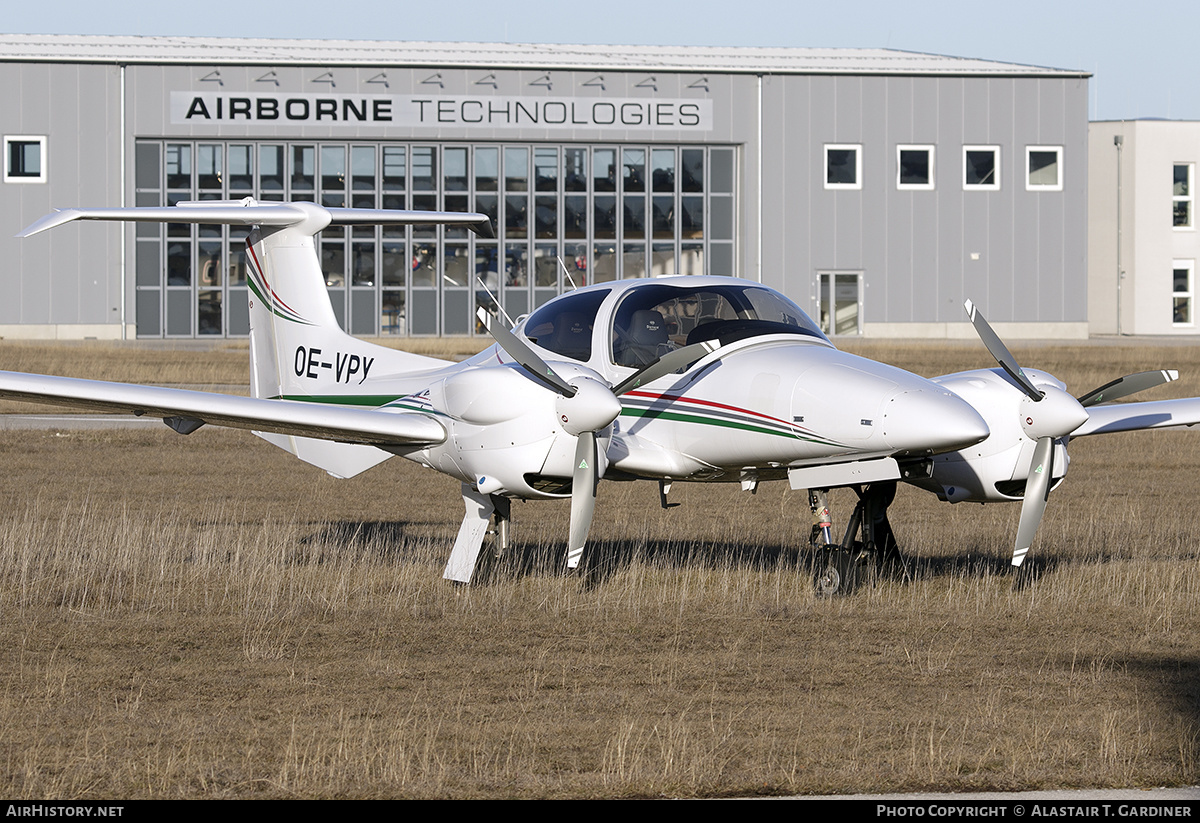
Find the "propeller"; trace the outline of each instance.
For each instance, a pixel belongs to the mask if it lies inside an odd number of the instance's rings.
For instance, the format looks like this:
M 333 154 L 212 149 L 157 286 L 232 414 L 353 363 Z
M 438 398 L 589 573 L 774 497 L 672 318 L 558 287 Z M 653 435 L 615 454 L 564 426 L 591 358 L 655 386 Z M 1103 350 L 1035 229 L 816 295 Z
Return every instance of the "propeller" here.
M 718 341 L 705 341 L 673 350 L 647 365 L 613 387 L 591 377 L 581 376 L 569 383 L 556 373 L 531 347 L 527 341 L 509 331 L 482 307 L 476 314 L 504 352 L 520 365 L 530 377 L 559 395 L 556 406 L 562 428 L 577 439 L 572 477 L 571 510 L 567 568 L 576 568 L 580 562 L 594 513 L 600 459 L 597 435 L 611 424 L 622 411 L 618 397 L 658 378 L 679 370 L 720 347 Z
M 1079 398 L 1080 403 L 1084 408 L 1109 402 L 1178 379 L 1178 370 L 1156 370 L 1132 374 L 1119 378 L 1093 390 Z
M 1052 481 L 1054 441 L 1066 437 L 1085 422 L 1088 416 L 1081 402 L 1053 386 L 1037 388 L 1019 366 L 1016 360 L 974 304 L 969 299 L 965 304 L 967 314 L 985 346 L 1005 372 L 1011 376 L 1027 397 L 1020 403 L 1021 425 L 1026 435 L 1036 443 L 1029 467 L 1012 561 L 1013 567 L 1020 567 L 1028 552 L 1044 513 Z

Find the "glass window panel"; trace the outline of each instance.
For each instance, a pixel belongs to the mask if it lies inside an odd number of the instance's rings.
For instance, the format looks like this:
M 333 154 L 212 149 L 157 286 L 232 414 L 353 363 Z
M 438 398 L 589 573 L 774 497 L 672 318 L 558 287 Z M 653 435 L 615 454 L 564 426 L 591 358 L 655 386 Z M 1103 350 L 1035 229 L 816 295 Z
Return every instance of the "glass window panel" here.
M 329 190 L 344 191 L 346 187 L 346 149 L 342 146 L 336 146 L 322 145 L 320 151 L 321 173 L 321 186 L 323 190 Z
M 221 254 L 223 245 L 219 242 L 200 242 L 198 246 L 198 269 L 199 273 L 198 284 L 203 287 L 208 286 L 221 286 L 222 263 Z
M 592 262 L 592 283 L 611 281 L 618 278 L 618 272 L 619 254 L 616 245 L 610 243 L 606 244 L 598 243 L 593 247 Z
M 375 268 L 375 244 L 371 242 L 352 242 L 351 247 L 351 281 L 354 286 L 371 286 L 375 284 L 376 275 Z M 372 317 L 375 311 L 372 309 Z
M 420 191 L 435 191 L 437 184 L 437 175 L 435 149 L 431 147 L 413 147 L 412 152 L 412 189 Z
M 704 198 L 699 196 L 683 196 L 681 200 L 681 237 L 688 239 L 702 239 L 704 235 Z
M 405 209 L 407 200 L 405 194 L 385 193 L 382 197 L 382 208 L 388 209 L 401 210 Z M 403 236 L 406 227 L 400 226 L 388 226 L 384 228 L 385 236 L 390 233 L 393 236 Z
M 565 282 L 576 287 L 581 287 L 588 284 L 588 247 L 584 244 L 568 244 L 564 246 L 563 257 L 566 268 L 564 275 Z
M 557 246 L 545 245 L 536 245 L 535 250 L 535 288 L 544 288 L 548 287 L 557 288 L 559 267 L 557 250 Z
M 376 159 L 376 154 L 374 146 L 353 146 L 351 150 L 351 181 L 352 189 L 359 191 L 370 191 L 375 189 Z
M 1037 149 L 1029 148 L 1028 153 L 1028 175 L 1027 184 L 1031 188 L 1061 189 L 1059 162 L 1061 153 L 1056 149 Z
M 1186 196 L 1190 195 L 1190 165 L 1186 164 L 1178 164 L 1173 166 L 1173 175 L 1174 179 L 1173 192 L 1174 196 Z
M 682 149 L 681 154 L 682 175 L 681 180 L 681 192 L 704 192 L 704 149 Z
M 381 180 L 384 191 L 404 191 L 406 184 L 406 146 L 383 146 L 382 151 L 382 176 Z
M 826 187 L 859 187 L 858 170 L 859 150 L 854 147 L 827 146 L 825 151 L 826 157 Z
M 535 177 L 535 189 L 540 192 L 557 192 L 558 153 L 556 148 L 535 148 L 534 153 Z
M 403 287 L 406 283 L 407 273 L 412 263 L 407 255 L 407 248 L 405 242 L 395 243 L 383 242 L 381 252 L 381 275 L 383 287 Z
M 228 149 L 229 189 L 240 191 L 253 189 L 253 147 L 249 145 L 230 145 Z
M 259 147 L 259 171 L 260 189 L 267 191 L 282 191 L 284 187 L 284 147 L 276 145 L 264 145 Z
M 191 242 L 174 240 L 167 245 L 167 285 L 191 285 L 191 253 L 192 247 Z
M 414 287 L 435 287 L 437 283 L 437 248 L 435 244 L 429 243 L 414 244 L 412 265 L 412 282 Z
M 645 171 L 646 153 L 644 149 L 623 149 L 623 188 L 625 192 L 642 192 L 646 191 Z
M 900 187 L 914 187 L 927 188 L 932 187 L 932 150 L 927 148 L 899 148 L 898 153 L 898 176 L 897 180 Z
M 470 287 L 473 274 L 473 266 L 468 256 L 468 245 L 460 243 L 446 243 L 444 251 L 444 275 L 443 284 L 445 288 L 458 287 Z
M 528 195 L 510 195 L 505 197 L 505 235 L 513 237 L 526 237 L 528 229 L 527 221 Z
M 666 276 L 675 275 L 679 273 L 675 257 L 675 244 L 654 243 L 652 247 L 651 258 L 651 276 Z
M 477 195 L 475 199 L 475 211 L 487 215 L 491 221 L 494 228 L 496 226 L 498 218 L 498 197 L 495 195 Z
M 646 245 L 642 243 L 625 243 L 624 248 L 622 277 L 627 278 L 643 278 L 647 275 L 646 258 Z
M 167 188 L 174 189 L 191 189 L 191 146 L 183 144 L 167 144 L 166 149 L 166 176 Z
M 345 240 L 333 240 L 323 239 L 321 243 L 321 255 L 322 271 L 326 281 L 326 285 L 330 287 L 342 287 L 345 283 Z
M 232 336 L 241 336 L 248 335 L 250 331 L 248 297 L 248 292 L 244 289 L 237 289 L 228 291 L 226 306 L 226 334 Z
M 381 295 L 381 306 L 380 333 L 384 335 L 400 335 L 405 333 L 405 292 L 397 290 L 384 290 Z
M 674 208 L 676 199 L 672 196 L 653 196 L 652 201 L 652 215 L 653 237 L 660 239 L 675 239 L 675 217 Z
M 1191 202 L 1184 200 L 1178 200 L 1173 203 L 1173 226 L 1178 227 L 1187 227 L 1192 224 L 1191 213 Z
M 197 334 L 202 335 L 222 335 L 222 292 L 218 290 L 205 290 L 199 292 L 197 306 L 198 312 L 197 317 L 198 323 Z
M 291 186 L 293 191 L 300 191 L 311 192 L 315 187 L 315 162 L 316 158 L 315 147 L 311 146 L 292 146 Z
M 222 176 L 223 145 L 200 144 L 197 148 L 197 184 L 199 189 L 221 191 L 223 183 Z
M 694 243 L 682 243 L 678 265 L 679 269 L 678 273 L 684 275 L 702 275 L 707 273 L 704 267 L 704 250 L 702 244 Z
M 1177 268 L 1173 270 L 1173 291 L 1177 293 L 1190 292 L 1190 270 L 1185 268 Z
M 564 191 L 573 192 L 587 192 L 587 150 L 580 148 L 565 148 L 564 153 Z
M 1191 193 L 1191 181 L 1194 168 L 1194 164 L 1176 164 L 1173 168 L 1174 181 L 1173 186 L 1173 226 L 1179 228 L 1188 228 L 1193 225 L 1192 206 L 1194 199 Z
M 1191 298 L 1187 298 L 1175 297 L 1173 303 L 1173 323 L 1184 325 L 1192 323 L 1191 312 Z
M 623 234 L 628 239 L 646 239 L 646 199 L 644 195 L 636 195 L 623 197 Z
M 616 192 L 616 149 L 598 148 L 593 150 L 593 191 L 598 192 Z
M 477 243 L 475 249 L 475 275 L 478 281 L 482 281 L 494 295 L 498 295 L 500 287 L 498 249 L 494 243 Z
M 504 164 L 505 190 L 509 192 L 523 192 L 528 190 L 529 158 L 528 150 L 524 148 L 510 148 L 504 149 Z
M 736 276 L 733 259 L 733 247 L 731 243 L 710 243 L 709 247 L 706 273 L 717 275 Z
M 616 213 L 616 197 L 610 195 L 594 196 L 594 237 L 599 238 L 612 239 L 616 237 L 617 218 Z
M 504 288 L 524 287 L 528 286 L 528 274 L 527 270 L 528 260 L 528 250 L 524 244 L 508 244 L 505 251 Z
M 563 237 L 577 239 L 586 238 L 588 222 L 587 213 L 587 196 L 569 195 L 563 197 Z
M 558 238 L 557 208 L 558 198 L 554 196 L 536 196 L 535 201 L 535 238 Z
M 664 192 L 671 193 L 675 191 L 675 151 L 671 149 L 655 149 L 651 151 L 652 167 L 652 188 L 654 192 Z
M 998 173 L 998 153 L 996 149 L 990 148 L 964 148 L 964 185 L 968 187 L 995 188 L 999 186 Z
M 443 165 L 444 191 L 467 191 L 469 187 L 469 179 L 467 169 L 467 147 L 446 147 L 443 153 Z
M 476 147 L 475 152 L 475 185 L 476 191 L 494 191 L 498 190 L 499 166 L 499 149 L 495 147 Z

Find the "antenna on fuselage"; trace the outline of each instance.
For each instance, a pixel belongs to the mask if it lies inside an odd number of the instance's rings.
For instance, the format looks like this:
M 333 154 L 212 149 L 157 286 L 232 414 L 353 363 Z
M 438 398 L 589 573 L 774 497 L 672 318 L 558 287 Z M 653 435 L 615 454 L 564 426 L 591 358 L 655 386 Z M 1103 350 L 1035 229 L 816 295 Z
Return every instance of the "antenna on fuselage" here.
M 556 255 L 557 259 L 564 273 L 571 285 L 573 290 L 579 289 L 571 276 L 569 271 L 562 260 L 561 255 Z

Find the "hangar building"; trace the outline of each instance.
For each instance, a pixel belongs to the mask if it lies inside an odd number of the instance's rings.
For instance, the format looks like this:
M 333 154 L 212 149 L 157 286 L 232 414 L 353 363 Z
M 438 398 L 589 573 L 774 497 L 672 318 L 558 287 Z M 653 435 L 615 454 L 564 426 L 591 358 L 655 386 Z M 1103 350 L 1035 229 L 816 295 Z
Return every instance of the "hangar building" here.
M 485 283 L 514 318 L 577 283 L 675 273 L 734 274 L 783 290 L 835 334 L 874 336 L 968 336 L 962 301 L 969 297 L 1009 337 L 1082 337 L 1087 335 L 1087 73 L 887 50 L 651 47 L 261 40 L 167 37 L 0 35 L 0 82 L 8 91 L 0 115 L 5 177 L 0 185 L 1 335 L 12 337 L 185 338 L 245 335 L 248 323 L 242 230 L 178 225 L 73 224 L 21 241 L 11 235 L 55 207 L 161 205 L 200 199 L 314 200 L 326 205 L 483 211 L 493 217 L 499 238 L 490 241 L 451 230 L 358 228 L 325 231 L 319 245 L 333 306 L 350 333 L 372 335 L 474 334 L 473 309 Z

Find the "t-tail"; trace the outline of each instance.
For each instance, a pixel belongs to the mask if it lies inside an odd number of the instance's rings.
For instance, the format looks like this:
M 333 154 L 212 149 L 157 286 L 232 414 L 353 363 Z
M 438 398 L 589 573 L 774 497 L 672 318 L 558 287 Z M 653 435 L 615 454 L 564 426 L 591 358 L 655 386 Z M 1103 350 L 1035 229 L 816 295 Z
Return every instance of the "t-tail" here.
M 28 236 L 74 220 L 93 220 L 243 225 L 253 227 L 247 241 L 250 320 L 251 393 L 254 397 L 356 406 L 380 406 L 392 398 L 372 392 L 372 382 L 446 368 L 445 361 L 374 345 L 348 335 L 339 327 L 330 301 L 313 237 L 329 225 L 458 225 L 489 237 L 493 233 L 487 216 L 475 213 L 404 211 L 323 207 L 307 202 L 260 202 L 246 200 L 186 202 L 169 207 L 58 210 L 28 227 L 20 236 Z M 373 446 L 347 444 L 282 434 L 258 433 L 262 438 L 339 477 L 350 477 L 393 455 Z

